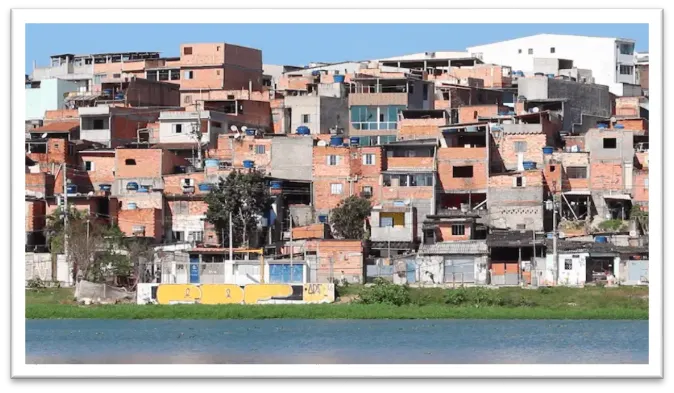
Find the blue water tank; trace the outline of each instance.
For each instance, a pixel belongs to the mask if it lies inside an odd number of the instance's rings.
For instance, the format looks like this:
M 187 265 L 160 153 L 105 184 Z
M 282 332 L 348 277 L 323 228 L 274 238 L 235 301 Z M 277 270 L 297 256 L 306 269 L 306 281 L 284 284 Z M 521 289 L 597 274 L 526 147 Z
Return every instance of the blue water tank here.
M 106 192 L 111 190 L 111 185 L 109 184 L 100 184 L 99 187 L 100 191 L 104 191 Z
M 77 186 L 75 185 L 68 185 L 67 188 L 67 192 L 68 194 L 72 194 L 77 193 Z
M 321 223 L 327 223 L 328 219 L 328 216 L 326 215 L 319 215 L 318 217 L 318 221 Z
M 250 136 L 254 136 L 256 134 L 256 130 L 255 129 L 247 128 L 245 132 L 246 134 L 246 135 Z
M 149 188 L 146 186 L 140 185 L 137 191 L 138 192 L 146 193 L 149 192 Z
M 206 159 L 205 162 L 205 167 L 209 168 L 213 168 L 213 167 L 217 168 L 219 165 L 219 160 L 217 159 Z
M 282 187 L 282 181 L 271 181 L 270 184 L 271 189 L 281 189 Z
M 202 183 L 198 185 L 199 190 L 203 192 L 207 192 L 211 190 L 213 185 L 209 183 Z
M 131 182 L 127 183 L 126 189 L 129 190 L 135 191 L 139 189 L 138 183 L 134 182 Z
M 315 70 L 311 72 L 312 76 L 319 76 L 320 74 L 320 70 Z
M 524 161 L 523 164 L 523 166 L 525 170 L 529 170 L 536 169 L 536 162 L 530 161 Z
M 343 137 L 339 136 L 331 136 L 330 141 L 330 145 L 333 146 L 341 146 L 344 144 L 344 140 Z
M 254 168 L 254 161 L 250 160 L 244 160 L 243 163 L 244 168 Z
M 343 75 L 334 75 L 333 78 L 335 83 L 344 83 L 345 79 L 345 76 Z
M 554 78 L 555 76 L 555 74 L 547 74 L 545 75 L 549 78 Z
M 614 127 L 616 129 L 624 129 L 624 125 L 620 124 L 615 124 Z
M 302 135 L 310 135 L 310 131 L 309 127 L 305 126 L 299 126 L 296 130 L 297 134 Z
M 136 203 L 132 202 L 128 202 L 130 203 L 127 203 L 127 206 L 128 210 L 135 210 L 137 207 Z
M 607 127 L 607 125 L 602 123 L 598 124 L 597 123 L 597 128 L 602 129 L 606 129 Z
M 543 154 L 548 155 L 552 154 L 554 150 L 554 148 L 552 147 L 543 147 Z
M 360 138 L 358 137 L 350 137 L 349 141 L 350 145 L 357 146 L 360 144 Z
M 607 237 L 603 236 L 599 236 L 595 237 L 595 242 L 598 243 L 606 243 L 608 242 Z

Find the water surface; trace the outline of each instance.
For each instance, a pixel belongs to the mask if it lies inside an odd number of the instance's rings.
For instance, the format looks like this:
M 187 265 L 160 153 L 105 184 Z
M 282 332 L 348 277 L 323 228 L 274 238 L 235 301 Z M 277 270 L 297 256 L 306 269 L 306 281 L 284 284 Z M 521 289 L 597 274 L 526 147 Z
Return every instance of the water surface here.
M 99 320 L 82 319 L 78 320 L 26 320 L 26 363 L 195 363 L 300 364 L 304 363 L 367 364 L 433 363 L 438 364 L 577 363 L 648 363 L 648 321 L 569 320 L 565 321 L 547 320 Z

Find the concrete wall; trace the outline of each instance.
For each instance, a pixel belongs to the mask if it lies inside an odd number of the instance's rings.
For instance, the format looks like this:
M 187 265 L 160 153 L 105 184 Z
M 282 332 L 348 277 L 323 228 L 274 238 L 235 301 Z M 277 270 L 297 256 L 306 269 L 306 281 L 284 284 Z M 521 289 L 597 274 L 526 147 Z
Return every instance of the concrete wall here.
M 320 103 L 321 97 L 317 96 L 289 96 L 285 98 L 285 107 L 291 109 L 290 130 L 294 131 L 300 126 L 307 126 L 312 134 L 320 134 L 322 129 L 320 120 L 321 114 Z M 309 115 L 309 121 L 305 123 L 303 120 L 304 115 Z
M 615 160 L 632 161 L 634 154 L 633 132 L 625 130 L 592 129 L 586 134 L 585 141 L 585 149 L 590 152 L 591 161 L 600 160 Z M 604 149 L 603 144 L 604 138 L 616 138 L 616 149 Z
M 320 119 L 320 133 L 327 133 L 331 128 L 336 126 L 341 129 L 346 133 L 349 128 L 349 120 L 348 102 L 346 98 L 326 97 L 320 97 L 319 117 Z
M 313 141 L 310 137 L 294 136 L 292 137 L 281 137 L 272 139 L 271 170 L 271 176 L 277 178 L 293 180 L 302 180 L 309 181 L 313 179 L 312 172 Z

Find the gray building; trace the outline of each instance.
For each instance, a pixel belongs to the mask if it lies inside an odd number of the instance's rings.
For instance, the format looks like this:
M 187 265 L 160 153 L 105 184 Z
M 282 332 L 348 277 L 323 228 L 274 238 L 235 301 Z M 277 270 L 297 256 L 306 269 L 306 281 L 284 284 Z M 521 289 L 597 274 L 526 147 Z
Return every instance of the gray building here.
M 329 97 L 328 96 L 287 96 L 284 101 L 285 107 L 290 118 L 290 127 L 291 133 L 301 126 L 307 126 L 310 130 L 311 134 L 325 134 L 330 133 L 330 129 L 335 127 L 345 132 L 348 128 L 348 103 L 346 97 Z
M 271 169 L 271 177 L 279 179 L 302 181 L 312 181 L 313 139 L 310 137 L 295 136 L 289 137 L 280 136 L 272 138 L 272 150 L 270 167 Z
M 594 116 L 605 119 L 610 117 L 612 113 L 612 100 L 607 86 L 575 82 L 570 80 L 556 79 L 544 77 L 535 77 L 533 78 L 521 78 L 518 82 L 518 96 L 529 101 L 557 99 L 566 99 L 563 114 L 563 131 L 570 131 L 583 132 L 587 129 L 580 129 L 583 122 L 583 116 Z

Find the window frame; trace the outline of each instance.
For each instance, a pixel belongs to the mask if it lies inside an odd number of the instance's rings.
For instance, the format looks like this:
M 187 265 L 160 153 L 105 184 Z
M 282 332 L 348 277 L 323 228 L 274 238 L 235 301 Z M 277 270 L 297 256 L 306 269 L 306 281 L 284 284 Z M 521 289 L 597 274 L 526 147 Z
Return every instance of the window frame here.
M 342 195 L 343 193 L 343 184 L 341 183 L 331 183 L 330 186 L 331 187 L 330 191 L 331 195 Z M 338 187 L 339 191 L 337 192 L 335 192 Z
M 465 236 L 465 224 L 452 224 L 451 226 L 451 230 L 452 236 Z

